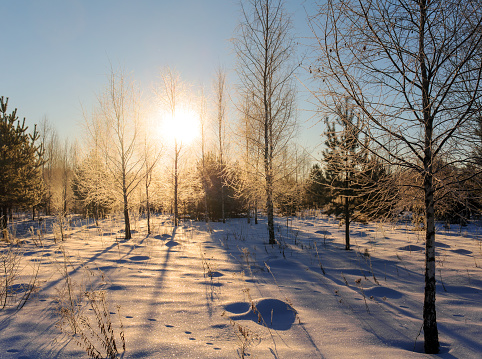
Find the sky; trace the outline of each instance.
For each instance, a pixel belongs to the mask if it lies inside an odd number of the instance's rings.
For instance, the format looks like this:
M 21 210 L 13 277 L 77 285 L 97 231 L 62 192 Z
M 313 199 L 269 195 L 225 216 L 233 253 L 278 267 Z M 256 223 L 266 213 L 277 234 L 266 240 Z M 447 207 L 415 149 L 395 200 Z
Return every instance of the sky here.
M 46 117 L 62 138 L 78 139 L 83 119 L 82 109 L 89 111 L 96 106 L 96 96 L 102 92 L 108 82 L 107 75 L 111 68 L 122 69 L 131 75 L 144 94 L 150 95 L 160 79 L 160 71 L 168 65 L 180 73 L 183 80 L 196 86 L 210 86 L 216 69 L 221 66 L 228 71 L 228 79 L 233 86 L 236 82 L 234 67 L 235 56 L 230 41 L 240 20 L 240 6 L 238 0 L 139 0 L 135 1 L 117 0 L 18 0 L 14 1 L 0 0 L 2 15 L 0 26 L 2 53 L 0 61 L 2 72 L 0 84 L 0 96 L 9 97 L 9 109 L 18 108 L 18 115 L 31 127 Z M 310 35 L 305 13 L 314 11 L 312 0 L 287 0 L 286 5 L 293 18 L 294 33 L 301 39 Z M 300 141 L 312 147 L 320 141 L 321 127 L 313 128 L 312 113 L 303 111 L 307 104 L 299 102 Z

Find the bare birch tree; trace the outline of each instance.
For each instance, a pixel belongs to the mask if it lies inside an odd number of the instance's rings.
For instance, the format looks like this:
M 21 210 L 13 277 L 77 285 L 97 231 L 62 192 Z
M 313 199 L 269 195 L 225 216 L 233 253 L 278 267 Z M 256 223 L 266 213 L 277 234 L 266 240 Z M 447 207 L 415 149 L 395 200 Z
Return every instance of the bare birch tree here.
M 48 119 L 45 116 L 40 123 L 40 139 L 44 149 L 45 149 L 45 162 L 42 167 L 43 178 L 46 188 L 43 204 L 45 207 L 45 211 L 46 215 L 51 215 L 53 205 L 52 205 L 54 189 L 54 168 L 56 167 L 59 153 L 59 140 L 57 132 Z
M 185 85 L 182 81 L 180 75 L 175 71 L 168 67 L 163 71 L 161 73 L 161 87 L 158 95 L 160 100 L 166 108 L 173 120 L 176 118 L 176 111 L 181 104 L 183 95 L 185 91 Z M 174 225 L 178 227 L 179 221 L 179 213 L 178 202 L 179 196 L 178 192 L 179 188 L 179 160 L 183 145 L 175 136 L 174 141 L 174 171 L 173 178 L 174 190 L 173 196 L 174 206 L 173 210 L 174 218 Z
M 316 58 L 309 69 L 320 82 L 320 89 L 317 95 L 321 105 L 331 107 L 340 97 L 349 96 L 368 121 L 368 130 L 360 129 L 370 140 L 373 152 L 392 166 L 399 166 L 419 174 L 421 182 L 417 187 L 424 195 L 426 241 L 425 256 L 425 285 L 423 317 L 424 344 L 426 353 L 438 353 L 439 345 L 435 301 L 435 194 L 441 189 L 469 178 L 473 173 L 465 177 L 446 175 L 448 167 L 463 166 L 468 161 L 466 128 L 478 114 L 482 68 L 480 51 L 482 43 L 482 8 L 479 1 L 429 0 L 327 0 L 310 22 L 317 41 Z
M 140 99 L 140 94 L 122 72 L 116 73 L 112 70 L 110 75 L 108 87 L 99 98 L 99 118 L 102 122 L 104 132 L 101 138 L 101 145 L 107 160 L 106 165 L 114 180 L 114 185 L 122 200 L 125 228 L 125 239 L 131 239 L 129 212 L 129 199 L 144 177 L 143 173 L 145 158 L 137 151 L 140 139 L 140 122 L 141 118 Z
M 274 231 L 274 208 L 273 204 L 274 162 L 283 147 L 291 137 L 292 132 L 294 96 L 294 86 L 292 81 L 294 69 L 292 58 L 294 50 L 294 42 L 291 33 L 291 20 L 284 8 L 282 0 L 249 0 L 246 5 L 241 4 L 242 18 L 234 44 L 238 62 L 238 72 L 242 87 L 243 97 L 252 99 L 252 107 L 256 108 L 251 112 L 252 116 L 250 123 L 260 129 L 263 134 L 262 142 L 257 145 L 262 149 L 264 168 L 264 183 L 266 198 L 266 209 L 268 221 L 269 244 L 276 243 Z
M 208 214 L 207 195 L 207 185 L 206 162 L 206 137 L 207 115 L 207 111 L 206 98 L 204 93 L 204 89 L 201 89 L 200 102 L 199 115 L 200 113 L 200 121 L 201 143 L 201 155 L 202 177 L 202 182 L 204 194 L 203 198 L 204 206 L 204 219 L 207 224 L 209 220 Z
M 145 202 L 145 208 L 147 220 L 147 230 L 148 234 L 151 234 L 151 198 L 152 196 L 150 191 L 153 180 L 153 176 L 154 170 L 161 157 L 162 149 L 162 144 L 157 146 L 154 139 L 149 135 L 153 132 L 152 130 L 153 124 L 147 124 L 152 127 L 144 128 L 143 154 L 144 168 L 144 187 L 146 199 Z
M 225 133 L 226 101 L 226 75 L 224 70 L 220 68 L 216 72 L 214 85 L 214 89 L 217 112 L 217 134 L 219 149 L 219 168 L 224 172 L 224 165 L 223 161 L 224 149 Z M 224 224 L 226 222 L 225 213 L 225 174 L 226 173 L 221 173 L 221 208 L 222 220 Z

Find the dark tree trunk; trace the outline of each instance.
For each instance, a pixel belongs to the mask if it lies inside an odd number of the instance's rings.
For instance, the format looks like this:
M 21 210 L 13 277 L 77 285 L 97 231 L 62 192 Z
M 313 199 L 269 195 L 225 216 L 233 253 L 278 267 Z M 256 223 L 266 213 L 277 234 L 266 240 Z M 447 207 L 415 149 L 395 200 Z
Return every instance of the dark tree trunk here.
M 345 217 L 345 250 L 350 250 L 350 224 L 351 218 L 350 213 L 349 202 L 349 198 L 345 197 L 344 215 Z
M 8 217 L 7 216 L 7 207 L 3 206 L 2 208 L 1 206 L 1 211 L 0 216 L 1 216 L 0 220 L 0 224 L 1 228 L 0 229 L 3 230 L 7 228 Z
M 422 79 L 422 92 L 423 118 L 425 127 L 424 140 L 424 194 L 425 198 L 426 232 L 425 267 L 425 281 L 424 298 L 423 317 L 424 339 L 424 349 L 426 354 L 435 354 L 439 352 L 439 344 L 435 302 L 436 298 L 435 259 L 435 227 L 434 204 L 433 167 L 433 155 L 432 151 L 433 141 L 433 115 L 431 111 L 432 98 L 430 98 L 430 87 L 429 72 L 426 64 L 424 36 L 427 14 L 427 0 L 420 0 L 420 26 L 419 49 L 420 72 Z
M 151 234 L 150 217 L 150 212 L 149 201 L 147 198 L 146 206 L 147 216 L 147 220 L 148 234 Z
M 424 345 L 425 353 L 430 354 L 437 354 L 439 351 L 439 344 L 437 323 L 436 314 L 436 285 L 435 272 L 436 268 L 435 261 L 435 233 L 433 188 L 432 177 L 426 174 L 425 185 L 426 226 L 425 270 L 425 283 L 424 296 L 423 317 L 424 339 Z
M 255 201 L 254 214 L 255 223 L 257 226 L 258 222 L 258 204 L 256 199 Z
M 226 223 L 225 212 L 225 206 L 224 189 L 224 181 L 222 177 L 221 182 L 221 200 L 222 222 L 225 223 Z
M 266 205 L 267 211 L 268 229 L 269 235 L 269 244 L 276 244 L 275 236 L 274 231 L 274 211 L 272 197 L 272 183 L 270 174 L 269 173 L 266 179 L 267 183 L 266 185 L 267 187 L 266 193 L 267 195 L 267 201 Z
M 125 238 L 126 240 L 131 239 L 130 221 L 129 216 L 128 205 L 127 198 L 127 194 L 124 194 L 124 212 L 125 230 Z

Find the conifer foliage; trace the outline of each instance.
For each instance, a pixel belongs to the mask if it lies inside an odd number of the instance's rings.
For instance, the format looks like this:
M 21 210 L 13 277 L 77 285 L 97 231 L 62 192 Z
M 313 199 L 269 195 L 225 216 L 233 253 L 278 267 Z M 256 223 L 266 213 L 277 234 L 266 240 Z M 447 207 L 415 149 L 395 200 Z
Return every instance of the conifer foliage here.
M 8 98 L 0 97 L 0 166 L 1 170 L 0 183 L 0 205 L 1 215 L 0 225 L 2 230 L 5 229 L 13 208 L 18 207 L 25 208 L 30 207 L 34 207 L 40 203 L 44 189 L 41 171 L 43 150 L 42 146 L 35 144 L 40 137 L 35 127 L 33 133 L 27 133 L 28 128 L 25 124 L 25 119 L 21 122 L 17 115 L 17 109 L 8 114 L 7 110 Z
M 356 114 L 353 106 L 347 98 L 336 106 L 334 121 L 326 120 L 326 149 L 323 154 L 325 166 L 325 170 L 321 180 L 327 189 L 325 193 L 327 201 L 327 214 L 333 214 L 345 222 L 345 249 L 350 249 L 350 234 L 349 229 L 351 220 L 356 219 L 357 209 L 364 201 L 363 184 L 364 173 L 367 169 L 367 150 L 360 145 L 360 119 Z

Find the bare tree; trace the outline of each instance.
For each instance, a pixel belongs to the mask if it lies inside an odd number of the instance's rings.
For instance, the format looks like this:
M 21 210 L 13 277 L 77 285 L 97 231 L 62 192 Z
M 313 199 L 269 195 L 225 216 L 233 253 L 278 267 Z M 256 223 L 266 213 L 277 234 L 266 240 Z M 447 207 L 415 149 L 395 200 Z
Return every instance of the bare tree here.
M 74 170 L 73 185 L 72 185 L 75 198 L 81 203 L 85 212 L 86 216 L 92 215 L 98 225 L 99 218 L 104 216 L 108 211 L 112 209 L 115 202 L 117 190 L 114 185 L 115 181 L 112 172 L 108 170 L 108 153 L 105 147 L 106 143 L 106 135 L 105 124 L 102 120 L 100 109 L 96 108 L 90 114 L 83 110 L 85 138 L 84 140 L 86 153 L 78 153 Z
M 274 161 L 279 154 L 279 150 L 285 145 L 292 135 L 291 126 L 293 119 L 294 89 L 292 78 L 294 70 L 292 59 L 294 48 L 294 42 L 291 33 L 291 20 L 284 8 L 282 0 L 249 0 L 247 6 L 240 4 L 243 16 L 234 45 L 238 60 L 238 72 L 242 87 L 243 97 L 252 99 L 251 124 L 258 127 L 263 133 L 262 142 L 257 145 L 262 149 L 264 166 L 264 184 L 266 196 L 266 207 L 268 222 L 269 244 L 276 243 L 274 229 L 273 189 L 274 177 Z
M 99 98 L 99 118 L 102 122 L 104 133 L 100 139 L 103 151 L 107 160 L 106 165 L 114 180 L 115 187 L 122 198 L 125 228 L 125 239 L 131 239 L 129 212 L 129 198 L 142 180 L 145 158 L 136 152 L 139 143 L 140 119 L 141 114 L 140 105 L 140 95 L 133 85 L 122 72 L 116 74 L 112 69 L 107 89 Z
M 247 221 L 251 224 L 251 217 L 253 214 L 255 223 L 258 224 L 257 212 L 258 214 L 258 203 L 263 195 L 259 193 L 262 186 L 260 182 L 261 172 L 260 170 L 261 152 L 260 144 L 262 135 L 259 126 L 254 126 L 252 120 L 255 116 L 250 112 L 253 110 L 250 95 L 243 94 L 244 98 L 238 105 L 239 116 L 234 133 L 234 139 L 236 142 L 236 147 L 239 152 L 239 162 L 240 176 L 232 177 L 237 181 L 229 183 L 229 186 L 235 189 L 236 197 L 244 199 L 247 213 Z
M 215 97 L 217 112 L 217 133 L 219 149 L 219 168 L 223 171 L 224 167 L 223 160 L 224 151 L 225 129 L 226 103 L 226 75 L 224 70 L 220 68 L 217 69 L 215 78 L 214 87 Z M 221 206 L 222 220 L 224 224 L 226 222 L 225 215 L 225 173 L 221 173 Z
M 46 214 L 50 215 L 52 211 L 52 203 L 54 195 L 54 177 L 55 179 L 54 168 L 58 166 L 59 148 L 60 148 L 58 135 L 55 129 L 45 116 L 40 123 L 40 140 L 45 151 L 45 162 L 42 167 L 43 178 L 46 188 L 45 196 L 43 200 Z
M 186 85 L 182 82 L 179 74 L 175 71 L 168 67 L 161 74 L 161 88 L 158 95 L 161 101 L 167 109 L 172 119 L 176 119 L 176 112 L 182 101 L 182 97 L 184 94 Z M 174 199 L 174 225 L 178 227 L 179 221 L 178 197 L 179 183 L 179 160 L 183 144 L 174 136 L 175 147 L 174 150 L 174 173 L 173 177 L 174 187 L 174 191 L 173 195 Z
M 204 92 L 202 88 L 200 98 L 200 111 L 199 109 L 200 117 L 201 143 L 201 155 L 202 177 L 202 181 L 204 194 L 203 198 L 204 206 L 204 218 L 207 224 L 209 220 L 208 214 L 207 195 L 207 185 L 206 162 L 206 133 L 207 117 L 207 113 L 206 98 Z
M 72 183 L 74 163 L 75 160 L 74 149 L 73 145 L 71 145 L 68 139 L 65 139 L 60 158 L 60 165 L 61 191 L 60 211 L 63 216 L 66 216 L 69 211 L 69 204 L 71 203 L 72 193 L 71 183 Z
M 151 212 L 151 195 L 150 190 L 152 182 L 154 169 L 159 161 L 161 157 L 162 150 L 162 146 L 157 146 L 154 142 L 154 140 L 148 135 L 152 133 L 152 129 L 148 127 L 144 129 L 143 157 L 144 165 L 144 186 L 146 199 L 145 204 L 145 208 L 147 219 L 147 226 L 148 234 L 151 234 L 151 222 L 150 218 Z
M 321 105 L 331 107 L 338 98 L 349 95 L 370 125 L 361 132 L 370 137 L 373 153 L 392 165 L 406 168 L 419 174 L 422 183 L 414 185 L 423 193 L 426 237 L 425 260 L 425 286 L 423 315 L 424 343 L 426 353 L 437 353 L 439 349 L 435 302 L 435 194 L 441 189 L 474 176 L 451 176 L 447 168 L 467 164 L 468 159 L 466 128 L 478 113 L 482 68 L 480 52 L 482 41 L 482 9 L 479 1 L 427 0 L 328 0 L 310 22 L 317 41 L 316 58 L 309 69 L 320 81 L 321 88 L 317 95 Z

